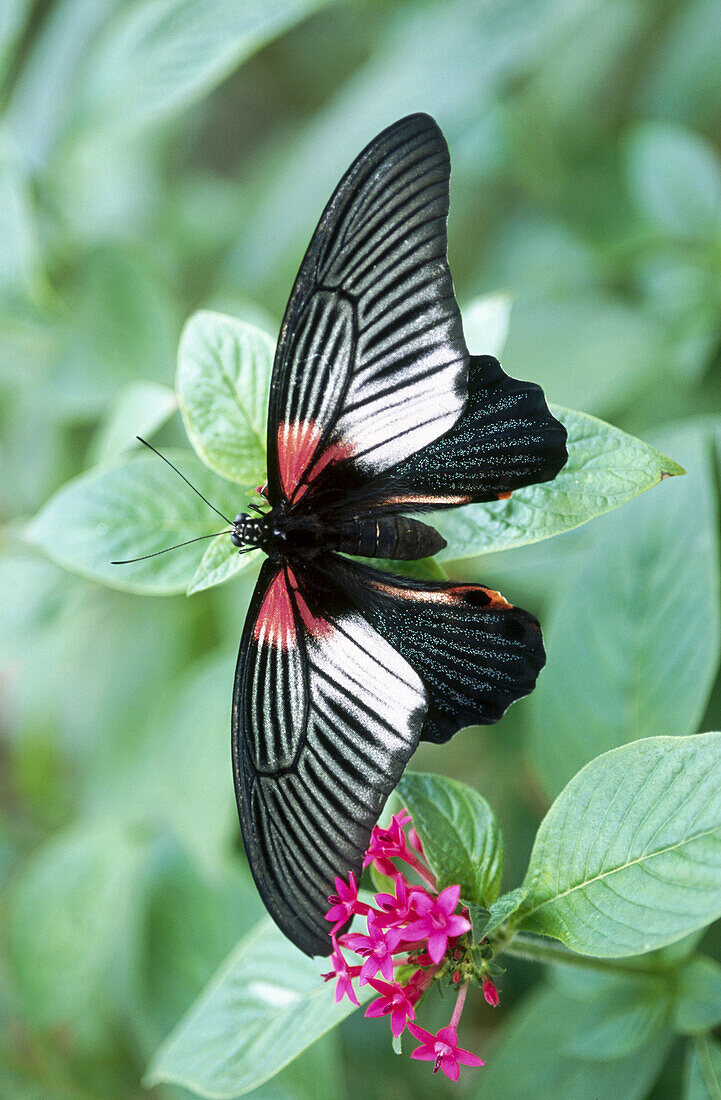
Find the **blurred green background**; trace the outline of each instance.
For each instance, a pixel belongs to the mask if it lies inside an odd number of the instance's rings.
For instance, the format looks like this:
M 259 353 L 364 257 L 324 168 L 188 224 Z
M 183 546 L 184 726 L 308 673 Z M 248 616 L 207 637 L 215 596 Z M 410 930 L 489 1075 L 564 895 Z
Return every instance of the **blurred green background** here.
M 0 1094 L 20 1098 L 137 1097 L 147 1060 L 261 909 L 247 875 L 236 823 L 228 745 L 232 670 L 253 577 L 193 597 L 143 598 L 113 591 L 64 572 L 22 541 L 23 525 L 67 478 L 130 445 L 147 405 L 171 408 L 175 353 L 184 318 L 202 305 L 254 320 L 275 334 L 295 272 L 324 203 L 349 161 L 376 132 L 405 113 L 424 109 L 438 118 L 452 153 L 450 260 L 461 306 L 500 290 L 513 301 L 504 365 L 509 373 L 541 383 L 552 401 L 599 415 L 661 447 L 690 471 L 608 517 L 549 542 L 459 566 L 456 575 L 490 582 L 543 619 L 550 661 L 539 690 L 494 728 L 461 732 L 447 747 L 420 749 L 413 767 L 456 775 L 478 787 L 499 815 L 506 837 L 506 889 L 521 880 L 539 818 L 567 778 L 596 753 L 636 737 L 720 728 L 717 448 L 721 418 L 721 8 L 716 0 L 385 0 L 3 0 L 0 14 Z M 452 1093 L 423 1066 L 392 1055 L 385 1024 L 356 1015 L 254 1096 L 402 1098 Z M 517 962 L 501 982 L 502 1007 L 494 1012 L 475 999 L 464 1017 L 463 1045 L 516 1070 L 539 1058 L 548 1083 L 557 1071 L 548 1033 L 520 1034 L 512 1010 L 541 973 Z M 460 1092 L 487 1097 L 545 1093 L 508 1070 L 469 1071 Z M 680 1054 L 671 1047 L 668 1059 L 656 1097 L 679 1096 Z M 177 413 L 153 438 L 162 446 L 186 443 Z M 443 1026 L 450 1008 L 438 1004 L 421 1022 Z M 622 1095 L 647 1095 L 654 1073 Z

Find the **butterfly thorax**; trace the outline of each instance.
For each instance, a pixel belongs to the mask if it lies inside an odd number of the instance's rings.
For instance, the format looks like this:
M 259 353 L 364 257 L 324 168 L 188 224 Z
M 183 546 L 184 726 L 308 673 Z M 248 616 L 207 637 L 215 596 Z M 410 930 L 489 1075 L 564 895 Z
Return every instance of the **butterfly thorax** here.
M 413 560 L 433 556 L 447 544 L 433 527 L 418 520 L 400 515 L 383 515 L 378 517 L 354 516 L 324 520 L 314 515 L 299 514 L 283 502 L 267 513 L 256 518 L 243 514 L 236 516 L 230 540 L 239 548 L 260 547 L 272 560 L 291 556 L 303 558 L 314 557 L 322 552 L 331 550 L 358 556 L 406 560 Z

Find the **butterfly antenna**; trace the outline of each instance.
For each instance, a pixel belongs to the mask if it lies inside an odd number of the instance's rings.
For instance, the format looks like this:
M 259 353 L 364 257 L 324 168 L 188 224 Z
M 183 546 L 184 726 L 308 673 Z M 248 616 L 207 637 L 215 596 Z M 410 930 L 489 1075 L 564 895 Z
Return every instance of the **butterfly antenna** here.
M 215 533 L 197 537 L 153 553 L 136 558 L 115 561 L 111 561 L 110 564 L 127 564 L 151 558 L 189 544 L 206 539 L 218 537 L 223 534 L 230 534 L 231 532 L 222 531 Z
M 204 496 L 171 462 L 154 447 L 140 436 L 135 436 L 140 442 L 151 450 L 176 472 L 187 485 L 218 515 L 227 523 L 232 526 L 232 521 L 221 512 L 209 501 Z

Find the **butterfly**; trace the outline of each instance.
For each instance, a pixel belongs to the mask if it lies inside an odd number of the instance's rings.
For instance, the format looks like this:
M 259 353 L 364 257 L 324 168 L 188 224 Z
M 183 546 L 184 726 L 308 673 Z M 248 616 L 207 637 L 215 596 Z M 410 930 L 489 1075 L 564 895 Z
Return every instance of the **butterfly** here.
M 509 378 L 492 356 L 469 356 L 446 256 L 450 165 L 447 146 L 438 125 L 426 114 L 413 114 L 388 127 L 364 149 L 343 177 L 320 219 L 297 275 L 284 316 L 272 370 L 267 426 L 267 509 L 234 517 L 231 539 L 241 552 L 259 546 L 265 553 L 240 643 L 232 702 L 232 756 L 241 830 L 251 871 L 269 913 L 288 938 L 308 955 L 328 955 L 332 947 L 324 914 L 336 875 L 359 877 L 371 830 L 420 741 L 445 742 L 461 727 L 496 722 L 511 703 L 530 692 L 546 659 L 539 624 L 531 614 L 510 605 L 500 594 L 478 584 L 418 581 L 370 567 L 353 557 L 412 560 L 430 556 L 446 546 L 440 534 L 416 515 L 450 507 L 505 498 L 519 487 L 552 479 L 567 460 L 565 428 L 550 414 L 540 387 Z

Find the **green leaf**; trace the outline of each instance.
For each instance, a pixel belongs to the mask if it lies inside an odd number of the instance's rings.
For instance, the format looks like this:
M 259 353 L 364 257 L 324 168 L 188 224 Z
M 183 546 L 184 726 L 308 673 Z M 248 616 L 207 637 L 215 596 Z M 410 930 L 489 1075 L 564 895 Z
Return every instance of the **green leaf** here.
M 252 325 L 209 311 L 194 314 L 185 326 L 181 340 L 178 359 L 177 388 L 186 431 L 196 451 L 210 467 L 230 479 L 245 485 L 263 483 L 266 477 L 265 426 L 269 384 L 275 345 L 266 333 Z
M 120 10 L 91 54 L 78 95 L 78 111 L 83 127 L 133 131 L 175 112 L 207 93 L 267 42 L 324 5 L 322 0 L 246 0 L 241 4 L 231 0 L 145 0 Z
M 679 979 L 673 1024 L 676 1030 L 685 1034 L 699 1033 L 715 1028 L 721 1021 L 721 965 L 713 959 L 702 956 L 694 958 L 687 966 L 680 968 Z
M 5 0 L 4 4 L 0 6 L 0 75 L 4 80 L 5 74 L 4 70 L 8 58 L 20 37 L 32 7 L 32 0 Z
M 505 293 L 496 293 L 473 299 L 462 309 L 464 335 L 471 354 L 501 356 L 508 335 L 512 303 L 512 295 Z
M 223 583 L 255 563 L 262 557 L 261 551 L 255 550 L 240 554 L 227 535 L 223 534 L 210 542 L 187 589 L 189 595 Z
M 624 1057 L 638 1050 L 663 1031 L 671 1006 L 671 995 L 667 981 L 640 976 L 638 979 L 617 979 L 594 996 L 583 1001 L 578 1011 L 577 1024 L 571 1036 L 560 1040 L 563 1052 L 585 1059 L 602 1061 Z
M 685 1069 L 683 1100 L 721 1100 L 721 1043 L 709 1036 L 698 1036 L 689 1046 Z
M 541 293 L 519 292 L 514 301 L 513 318 L 503 356 L 504 369 L 513 377 L 532 379 L 542 386 L 548 400 L 573 408 L 581 407 L 597 415 L 606 416 L 627 405 L 665 375 L 665 334 L 662 324 L 648 312 L 620 298 L 595 291 L 582 291 L 563 294 L 549 292 Z
M 50 499 L 26 529 L 25 536 L 63 566 L 88 577 L 128 591 L 162 594 L 185 591 L 196 570 L 202 544 L 182 547 L 168 554 L 127 565 L 111 565 L 112 561 L 139 557 L 222 528 L 225 524 L 156 455 L 149 454 L 87 472 L 67 483 Z M 170 452 L 168 457 L 203 494 L 228 515 L 237 510 L 238 490 L 206 469 L 190 452 Z
M 502 872 L 503 848 L 501 832 L 494 814 L 487 802 L 473 789 L 457 781 L 431 774 L 406 772 L 396 788 L 396 794 L 413 818 L 413 823 L 423 843 L 425 856 L 438 881 L 439 890 L 453 884 L 460 884 L 462 898 L 480 905 L 490 904 L 497 897 Z
M 621 1057 L 600 1061 L 591 1061 L 571 1054 L 568 1048 L 582 1032 L 578 1001 L 552 990 L 543 989 L 531 994 L 512 1015 L 482 1073 L 478 1094 L 484 1100 L 507 1100 L 511 1097 L 533 1097 L 544 1100 L 562 1097 L 566 1100 L 583 1100 L 621 1097 L 625 1100 L 643 1100 L 661 1067 L 669 1046 L 669 1038 L 665 1035 L 658 1036 L 642 1047 Z
M 641 214 L 664 232 L 678 237 L 696 239 L 705 245 L 709 238 L 721 236 L 721 162 L 714 148 L 706 141 L 681 127 L 662 123 L 649 123 L 637 129 L 630 139 L 627 151 L 627 169 L 632 195 Z
M 576 527 L 590 519 L 620 506 L 667 477 L 684 473 L 683 469 L 654 448 L 591 416 L 553 406 L 552 411 L 568 429 L 568 463 L 552 482 L 520 489 L 509 500 L 475 505 L 435 515 L 432 521 L 449 543 L 438 557 L 444 560 L 457 560 L 539 541 Z
M 36 297 L 42 280 L 41 262 L 31 198 L 31 188 L 18 163 L 14 151 L 5 135 L 0 135 L 0 207 L 3 211 L 3 231 L 0 240 L 0 293 L 21 296 L 26 292 Z
M 666 733 L 683 735 L 697 731 L 717 672 L 721 619 L 719 608 L 718 521 L 711 448 L 707 427 L 690 424 L 673 433 L 670 442 L 686 463 L 690 474 L 635 502 L 627 511 L 599 522 L 578 574 L 567 581 L 546 632 L 548 663 L 530 705 L 531 753 L 548 791 L 554 795 L 582 766 L 599 753 L 640 737 Z
M 642 740 L 601 755 L 585 767 L 558 796 L 538 830 L 525 880 L 530 895 L 520 910 L 519 927 L 556 938 L 580 953 L 604 957 L 640 954 L 672 942 L 721 916 L 721 733 L 710 733 L 682 738 L 658 737 Z
M 134 382 L 120 390 L 109 413 L 97 430 L 89 449 L 89 460 L 93 464 L 112 459 L 124 452 L 140 446 L 137 436 L 150 437 L 167 421 L 177 408 L 177 399 L 173 390 L 166 386 L 152 382 Z
M 241 868 L 217 870 L 212 876 L 198 867 L 174 839 L 166 835 L 159 838 L 153 849 L 148 874 L 148 885 L 142 922 L 140 980 L 137 1012 L 142 1018 L 144 1045 L 150 1049 L 158 1045 L 202 990 L 230 950 L 261 916 L 263 907 L 250 875 Z
M 355 1009 L 347 999 L 336 1005 L 333 999 L 333 983 L 324 983 L 320 976 L 324 961 L 305 957 L 269 920 L 264 920 L 238 944 L 203 994 L 158 1051 L 145 1079 L 148 1088 L 161 1083 L 177 1083 L 205 1097 L 228 1098 L 245 1094 L 265 1082 Z M 367 986 L 359 989 L 359 1000 L 366 1000 L 374 991 Z
M 478 939 L 489 935 L 500 927 L 511 915 L 517 911 L 525 899 L 528 892 L 525 887 L 519 887 L 503 894 L 489 906 L 485 923 L 479 927 L 477 937 L 475 922 L 474 923 L 474 939 Z
M 38 1027 L 67 1027 L 72 1038 L 83 1046 L 94 1044 L 117 1015 L 132 980 L 137 943 L 140 890 L 145 847 L 128 833 L 112 825 L 89 828 L 85 824 L 72 833 L 57 837 L 39 850 L 25 866 L 17 882 L 10 913 L 10 949 L 15 980 L 25 1015 Z

